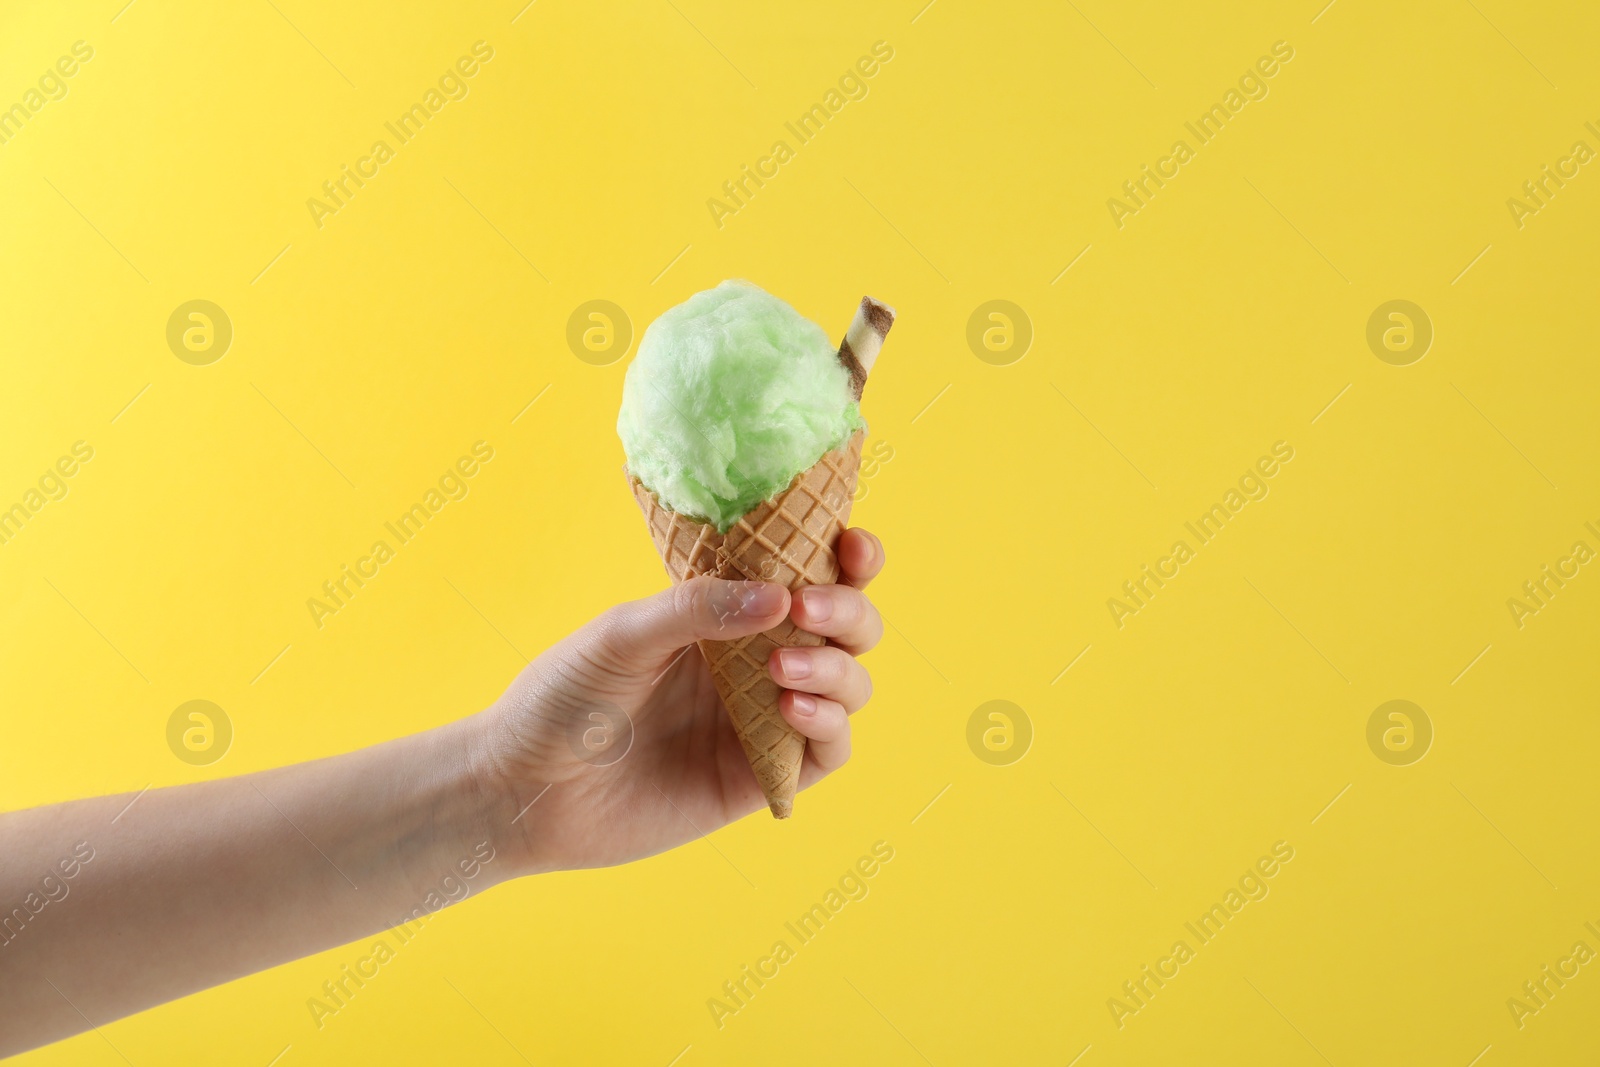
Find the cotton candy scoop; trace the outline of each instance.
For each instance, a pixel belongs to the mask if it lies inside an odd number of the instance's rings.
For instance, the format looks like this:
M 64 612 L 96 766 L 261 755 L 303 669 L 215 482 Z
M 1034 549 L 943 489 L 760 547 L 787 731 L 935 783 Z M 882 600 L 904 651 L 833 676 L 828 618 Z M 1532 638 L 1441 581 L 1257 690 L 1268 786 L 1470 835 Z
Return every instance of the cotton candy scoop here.
M 729 280 L 666 311 L 648 327 L 626 375 L 617 426 L 630 470 L 670 510 L 705 523 L 723 533 L 756 505 L 775 496 L 824 454 L 843 445 L 862 423 L 848 368 L 823 330 L 783 301 L 749 282 Z

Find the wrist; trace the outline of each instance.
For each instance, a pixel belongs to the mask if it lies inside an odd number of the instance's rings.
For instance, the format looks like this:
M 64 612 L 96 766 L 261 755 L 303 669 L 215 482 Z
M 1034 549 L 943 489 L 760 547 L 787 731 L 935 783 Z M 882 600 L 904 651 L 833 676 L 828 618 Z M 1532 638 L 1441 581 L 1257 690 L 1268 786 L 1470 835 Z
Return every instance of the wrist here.
M 539 855 L 533 830 L 535 821 L 527 816 L 534 802 L 541 796 L 547 784 L 531 783 L 518 773 L 509 754 L 517 750 L 505 717 L 497 705 L 460 722 L 467 754 L 464 788 L 471 795 L 476 841 L 488 840 L 497 853 L 495 882 L 558 869 L 559 865 Z
M 384 788 L 397 798 L 380 836 L 387 841 L 388 862 L 397 864 L 400 882 L 387 906 L 399 906 L 401 914 L 432 911 L 525 873 L 520 836 L 511 821 L 516 812 L 489 772 L 483 724 L 473 716 L 395 742 L 394 760 L 383 769 Z

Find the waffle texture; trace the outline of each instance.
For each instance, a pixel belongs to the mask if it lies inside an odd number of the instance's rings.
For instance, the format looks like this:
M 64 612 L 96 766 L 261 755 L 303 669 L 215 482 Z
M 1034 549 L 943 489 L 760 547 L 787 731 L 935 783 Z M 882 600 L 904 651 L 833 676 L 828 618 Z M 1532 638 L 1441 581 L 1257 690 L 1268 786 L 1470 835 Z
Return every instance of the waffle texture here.
M 836 583 L 839 570 L 835 549 L 848 521 L 860 463 L 863 432 L 857 430 L 841 448 L 826 453 L 773 499 L 759 504 L 721 535 L 713 527 L 670 511 L 634 476 L 629 483 L 664 565 L 675 584 L 703 574 L 722 579 L 776 582 L 790 589 Z M 765 669 L 770 653 L 782 646 L 823 646 L 825 638 L 801 630 L 788 619 L 762 633 L 727 641 L 705 640 L 697 642 L 774 817 L 790 817 L 805 750 L 805 739 L 782 718 L 777 702 L 782 690 Z

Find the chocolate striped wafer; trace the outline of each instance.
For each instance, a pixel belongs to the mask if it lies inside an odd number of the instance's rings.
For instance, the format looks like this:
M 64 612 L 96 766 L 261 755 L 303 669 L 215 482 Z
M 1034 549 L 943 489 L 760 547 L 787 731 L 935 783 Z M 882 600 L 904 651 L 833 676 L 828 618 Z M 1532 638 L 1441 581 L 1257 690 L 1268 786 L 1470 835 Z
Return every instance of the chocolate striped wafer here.
M 894 309 L 866 295 L 862 300 L 839 348 L 839 359 L 851 374 L 851 388 L 854 398 L 860 401 L 866 378 L 881 350 L 885 337 L 895 319 Z

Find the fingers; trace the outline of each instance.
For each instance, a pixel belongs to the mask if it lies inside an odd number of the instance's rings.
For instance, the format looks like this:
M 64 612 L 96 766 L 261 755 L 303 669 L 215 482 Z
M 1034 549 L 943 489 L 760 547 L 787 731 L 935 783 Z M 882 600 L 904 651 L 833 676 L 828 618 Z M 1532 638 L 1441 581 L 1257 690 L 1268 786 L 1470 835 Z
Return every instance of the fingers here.
M 807 739 L 807 752 L 823 775 L 830 773 L 846 763 L 851 753 L 850 728 L 848 714 L 842 705 L 832 700 L 794 691 L 786 691 L 779 700 L 779 708 L 786 721 Z
M 878 611 L 861 592 L 882 569 L 886 557 L 880 540 L 863 529 L 846 529 L 836 549 L 840 565 L 839 585 L 806 587 L 793 596 L 789 615 L 799 628 L 830 639 L 833 646 L 777 649 L 768 659 L 768 672 L 784 690 L 778 703 L 786 722 L 807 738 L 807 767 L 802 775 L 802 787 L 844 765 L 851 753 L 849 714 L 861 708 L 872 695 L 870 675 L 853 657 L 869 650 L 880 641 L 884 624 Z
M 728 640 L 768 630 L 784 617 L 790 605 L 789 591 L 773 583 L 728 581 L 700 576 L 677 585 L 654 596 L 617 606 L 604 616 L 600 633 L 618 658 L 628 662 L 652 663 L 699 639 Z
M 863 590 L 881 571 L 885 562 L 885 554 L 882 544 L 876 536 L 860 528 L 849 528 L 841 535 L 836 552 L 841 568 L 840 584 Z
M 858 589 L 843 585 L 806 587 L 793 595 L 790 616 L 798 627 L 812 633 L 830 638 L 834 644 L 853 655 L 861 655 L 876 646 L 883 634 L 883 621 L 878 611 Z
M 821 696 L 837 702 L 850 712 L 858 711 L 870 697 L 872 689 L 870 677 L 865 668 L 843 649 L 832 647 L 782 648 L 771 653 L 767 666 L 771 677 L 782 687 Z

